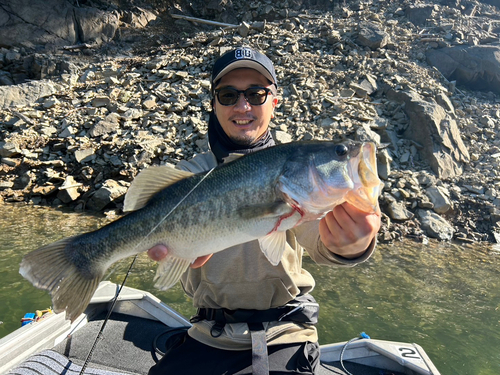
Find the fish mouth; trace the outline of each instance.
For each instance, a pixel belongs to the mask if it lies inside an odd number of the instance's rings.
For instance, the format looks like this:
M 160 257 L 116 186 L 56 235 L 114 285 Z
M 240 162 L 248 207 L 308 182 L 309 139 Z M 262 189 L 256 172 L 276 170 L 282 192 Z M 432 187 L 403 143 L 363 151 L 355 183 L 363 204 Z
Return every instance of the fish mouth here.
M 354 188 L 346 194 L 345 198 L 347 202 L 353 205 L 364 212 L 375 213 L 380 213 L 378 198 L 379 198 L 383 185 L 378 176 L 376 154 L 376 145 L 371 142 L 364 142 L 361 147 L 358 156 L 351 160 L 351 177 L 354 183 Z

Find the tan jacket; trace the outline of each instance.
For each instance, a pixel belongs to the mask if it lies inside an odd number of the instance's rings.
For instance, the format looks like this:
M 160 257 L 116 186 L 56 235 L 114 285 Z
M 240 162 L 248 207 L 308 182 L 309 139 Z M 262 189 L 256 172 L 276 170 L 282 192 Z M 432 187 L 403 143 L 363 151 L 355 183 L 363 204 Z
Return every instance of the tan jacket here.
M 193 300 L 194 306 L 198 308 L 256 309 L 261 310 L 282 306 L 301 294 L 311 292 L 316 284 L 310 273 L 301 267 L 304 248 L 316 263 L 333 266 L 350 267 L 367 260 L 375 249 L 375 240 L 362 256 L 354 260 L 350 260 L 337 256 L 326 249 L 319 237 L 318 226 L 319 221 L 305 223 L 287 232 L 287 246 L 280 263 L 274 267 L 261 251 L 257 240 L 237 245 L 217 253 L 201 268 L 188 270 L 181 279 L 185 291 Z M 222 335 L 216 338 L 212 337 L 210 332 L 213 322 L 204 320 L 193 324 L 189 331 L 190 336 L 208 345 L 222 349 L 233 350 L 251 349 L 250 334 L 246 323 L 227 324 Z M 315 326 L 286 322 L 265 323 L 268 345 L 308 341 L 314 342 L 318 340 Z M 217 165 L 216 157 L 210 152 L 198 155 L 189 161 L 180 161 L 177 168 L 197 173 L 209 170 Z

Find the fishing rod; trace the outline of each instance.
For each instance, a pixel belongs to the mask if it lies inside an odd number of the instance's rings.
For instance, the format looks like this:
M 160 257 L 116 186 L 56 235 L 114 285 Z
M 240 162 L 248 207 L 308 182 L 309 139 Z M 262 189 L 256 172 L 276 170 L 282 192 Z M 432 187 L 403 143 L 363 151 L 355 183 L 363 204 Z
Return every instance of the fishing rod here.
M 81 369 L 79 375 L 83 375 L 89 363 L 94 352 L 98 342 L 102 339 L 103 332 L 106 325 L 115 306 L 119 296 L 121 292 L 136 261 L 138 254 L 136 254 L 133 259 L 125 276 L 122 283 L 118 289 L 112 301 L 112 303 L 97 335 Z M 208 171 L 198 183 L 168 212 L 150 231 L 147 235 L 142 238 L 140 242 L 136 245 L 134 249 L 139 247 L 145 239 L 146 239 L 159 227 L 190 194 L 202 183 L 215 168 L 213 168 Z
M 90 350 L 80 371 L 80 375 L 83 375 L 90 361 L 97 344 L 102 338 L 103 332 L 106 325 L 115 306 L 121 291 L 125 284 L 139 254 L 136 254 L 133 259 L 124 278 L 122 283 L 118 289 L 113 299 L 112 303 L 97 335 Z

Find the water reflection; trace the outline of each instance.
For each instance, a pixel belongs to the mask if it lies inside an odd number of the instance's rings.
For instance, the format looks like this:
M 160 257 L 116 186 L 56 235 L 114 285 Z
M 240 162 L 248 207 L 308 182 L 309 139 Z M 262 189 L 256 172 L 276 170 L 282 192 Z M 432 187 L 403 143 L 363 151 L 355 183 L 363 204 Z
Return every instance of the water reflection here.
M 303 266 L 314 275 L 317 284 L 313 294 L 321 305 L 319 329 L 321 343 L 344 341 L 356 336 L 363 330 L 374 338 L 418 343 L 422 345 L 443 375 L 499 375 L 500 371 L 500 273 L 497 264 L 500 253 L 498 247 L 478 245 L 457 245 L 432 242 L 426 245 L 411 243 L 398 243 L 387 246 L 380 246 L 370 261 L 353 268 L 331 268 L 318 266 L 306 257 Z M 78 233 L 95 229 L 106 221 L 102 218 L 46 209 L 22 206 L 0 205 L 0 263 L 0 296 L 2 300 L 0 338 L 17 328 L 24 313 L 51 306 L 48 294 L 34 288 L 18 274 L 18 267 L 23 254 L 43 244 Z M 186 316 L 193 315 L 194 309 L 179 285 L 166 292 L 159 292 L 152 286 L 156 266 L 146 255 L 140 255 L 126 285 L 150 291 Z M 106 276 L 113 281 L 121 282 L 130 263 L 129 258 L 114 266 Z

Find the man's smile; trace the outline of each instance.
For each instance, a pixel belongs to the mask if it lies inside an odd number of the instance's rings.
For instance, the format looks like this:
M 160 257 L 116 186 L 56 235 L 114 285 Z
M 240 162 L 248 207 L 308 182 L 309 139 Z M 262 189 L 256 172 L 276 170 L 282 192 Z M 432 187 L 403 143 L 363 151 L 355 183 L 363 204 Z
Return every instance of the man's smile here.
M 255 121 L 257 119 L 255 118 L 237 119 L 233 119 L 235 118 L 229 120 L 233 122 L 233 124 L 234 124 L 238 126 L 245 126 L 249 125 Z

